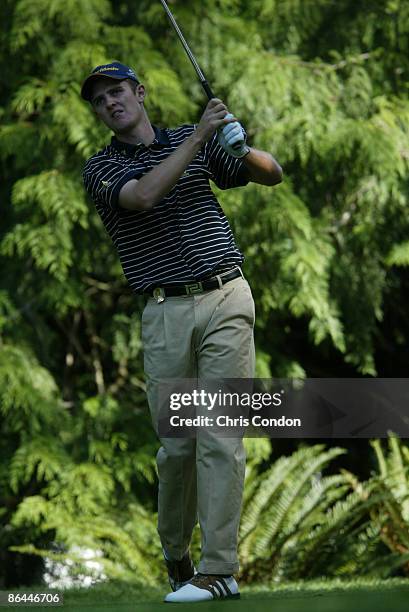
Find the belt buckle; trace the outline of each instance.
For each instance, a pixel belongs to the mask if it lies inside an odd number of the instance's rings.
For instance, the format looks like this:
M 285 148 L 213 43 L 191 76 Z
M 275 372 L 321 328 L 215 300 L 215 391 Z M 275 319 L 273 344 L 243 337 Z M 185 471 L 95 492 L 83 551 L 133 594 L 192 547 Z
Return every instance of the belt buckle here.
M 203 286 L 201 282 L 196 282 L 194 283 L 186 284 L 184 285 L 185 289 L 187 295 L 197 294 L 198 293 L 202 293 L 203 291 Z
M 156 300 L 158 304 L 164 301 L 165 299 L 165 294 L 163 288 L 159 287 L 158 287 L 153 290 L 153 296 Z

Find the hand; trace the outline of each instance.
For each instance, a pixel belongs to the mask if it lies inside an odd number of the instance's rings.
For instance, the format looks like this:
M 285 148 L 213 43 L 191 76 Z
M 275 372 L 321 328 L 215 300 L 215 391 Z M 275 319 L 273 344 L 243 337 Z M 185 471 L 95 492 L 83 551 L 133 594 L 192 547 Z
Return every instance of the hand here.
M 240 123 L 234 119 L 233 114 L 229 114 L 225 117 L 233 120 L 224 127 L 218 131 L 218 141 L 222 148 L 230 155 L 237 158 L 244 157 L 250 150 L 246 143 L 246 138 L 245 133 Z
M 203 143 L 208 141 L 213 135 L 216 130 L 222 126 L 228 127 L 225 125 L 237 121 L 232 114 L 229 114 L 227 108 L 221 100 L 216 98 L 214 98 L 209 101 L 198 125 L 197 124 L 196 133 Z

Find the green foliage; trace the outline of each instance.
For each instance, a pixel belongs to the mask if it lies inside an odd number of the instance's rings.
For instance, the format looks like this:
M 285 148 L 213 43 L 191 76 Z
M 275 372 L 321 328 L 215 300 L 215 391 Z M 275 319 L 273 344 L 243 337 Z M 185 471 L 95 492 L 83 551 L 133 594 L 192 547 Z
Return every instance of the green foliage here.
M 57 386 L 49 372 L 39 364 L 34 355 L 25 347 L 12 346 L 5 344 L 0 344 L 0 378 L 1 400 L 0 407 L 6 431 L 9 417 L 11 426 L 18 431 L 22 429 L 23 423 L 18 419 L 19 414 L 30 419 L 25 424 L 30 426 L 25 428 L 29 434 L 41 431 L 41 422 L 50 423 L 55 416 L 55 412 L 59 408 L 58 403 Z
M 386 578 L 401 568 L 408 573 L 409 551 L 408 543 L 409 525 L 408 508 L 409 488 L 408 449 L 393 436 L 389 440 L 389 453 L 384 455 L 379 441 L 372 442 L 379 460 L 379 473 L 372 476 L 368 481 L 362 482 L 344 469 L 338 474 L 327 476 L 321 474 L 331 461 L 345 451 L 336 447 L 326 451 L 322 445 L 301 448 L 289 457 L 281 457 L 261 474 L 258 468 L 259 459 L 250 461 L 246 473 L 246 484 L 240 533 L 241 576 L 246 581 L 294 580 L 299 578 L 368 576 Z
M 32 258 L 34 264 L 37 268 L 46 270 L 59 281 L 63 282 L 66 278 L 69 270 L 73 264 L 73 254 L 74 246 L 72 242 L 71 235 L 74 223 L 87 230 L 86 210 L 83 196 L 78 198 L 77 194 L 78 190 L 75 184 L 56 170 L 42 172 L 38 175 L 22 179 L 15 184 L 12 196 L 12 202 L 17 211 L 24 213 L 32 211 L 29 222 L 17 224 L 7 235 L 2 244 L 2 254 L 6 255 Z
M 409 572 L 409 450 L 407 446 L 403 446 L 395 436 L 391 436 L 388 441 L 388 454 L 379 440 L 373 441 L 372 445 L 377 457 L 380 477 L 379 487 L 388 493 L 384 504 L 372 512 L 372 519 L 374 524 L 379 526 L 381 539 L 396 556 L 406 555 L 406 572 Z
M 81 183 L 83 161 L 108 141 L 109 135 L 79 96 L 81 81 L 94 65 L 116 59 L 132 65 L 147 88 L 147 109 L 153 124 L 172 125 L 197 121 L 205 102 L 202 89 L 159 3 L 101 0 L 4 0 L 1 4 L 0 58 L 2 81 L 0 92 L 0 196 L 3 214 L 0 241 L 0 408 L 2 420 L 0 447 L 0 560 L 6 568 L 17 562 L 8 549 L 69 556 L 70 547 L 85 541 L 95 550 L 103 550 L 106 574 L 115 577 L 164 576 L 158 565 L 160 550 L 154 530 L 155 440 L 145 399 L 139 322 L 142 302 L 128 290 L 115 251 Z M 271 152 L 284 167 L 284 183 L 274 189 L 252 184 L 243 189 L 217 192 L 247 259 L 246 270 L 257 304 L 257 367 L 260 377 L 332 375 L 334 369 L 360 374 L 382 375 L 382 366 L 401 363 L 406 375 L 409 328 L 398 303 L 406 303 L 409 219 L 407 214 L 409 109 L 407 93 L 409 14 L 407 3 L 384 0 L 374 3 L 359 1 L 197 0 L 187 3 L 175 0 L 172 7 L 215 92 L 245 125 L 251 145 Z M 384 562 L 399 567 L 409 547 L 405 530 L 408 512 L 398 451 L 391 449 L 387 459 L 376 445 L 377 457 L 388 472 L 359 491 L 351 475 L 317 476 L 340 450 L 303 449 L 258 475 L 259 461 L 268 462 L 268 444 L 250 460 L 242 532 L 243 576 L 313 576 L 326 569 L 334 575 L 353 575 L 365 567 L 376 576 L 386 572 Z M 64 553 L 52 553 L 52 541 L 64 546 Z M 402 466 L 408 465 L 405 447 L 400 446 Z
M 142 483 L 152 482 L 155 472 L 152 448 L 154 444 L 142 436 L 143 442 L 135 443 L 141 432 L 127 431 L 126 421 L 118 401 L 112 395 L 88 397 L 81 405 L 72 406 L 62 400 L 56 383 L 49 374 L 28 351 L 3 344 L 0 348 L 0 376 L 2 428 L 0 482 L 2 513 L 1 536 L 4 556 L 12 551 L 53 557 L 53 541 L 66 551 L 58 553 L 60 559 L 72 559 L 77 565 L 81 562 L 73 547 L 86 547 L 103 552 L 103 563 L 105 575 L 135 580 L 135 572 L 143 580 L 153 581 L 158 574 L 158 545 L 152 512 L 136 500 Z M 129 358 L 137 356 L 139 348 L 130 332 L 131 341 L 125 351 L 117 337 L 115 357 L 125 368 Z M 122 341 L 126 336 L 126 319 L 122 318 Z M 26 534 L 19 544 L 15 544 L 15 534 Z
M 64 507 L 62 500 L 48 501 L 39 496 L 27 497 L 20 506 L 13 521 L 14 527 L 36 524 L 40 525 L 44 531 L 52 530 L 56 535 L 57 541 L 65 544 L 63 552 L 54 552 L 52 548 L 48 550 L 41 549 L 31 545 L 12 546 L 10 550 L 32 554 L 62 562 L 69 560 L 74 563 L 72 574 L 84 565 L 80 552 L 84 547 L 94 551 L 103 551 L 103 555 L 94 557 L 102 566 L 102 573 L 112 579 L 117 579 L 145 585 L 153 585 L 158 579 L 159 571 L 158 554 L 156 542 L 156 532 L 151 515 L 139 504 L 133 503 L 123 508 L 123 512 L 117 512 L 114 516 L 104 515 L 101 511 L 95 512 L 99 500 L 94 499 L 89 507 L 90 495 L 84 494 L 86 487 L 78 491 L 77 499 L 79 503 L 75 513 Z M 95 478 L 90 477 L 90 483 L 95 485 Z M 90 571 L 83 568 L 86 573 Z

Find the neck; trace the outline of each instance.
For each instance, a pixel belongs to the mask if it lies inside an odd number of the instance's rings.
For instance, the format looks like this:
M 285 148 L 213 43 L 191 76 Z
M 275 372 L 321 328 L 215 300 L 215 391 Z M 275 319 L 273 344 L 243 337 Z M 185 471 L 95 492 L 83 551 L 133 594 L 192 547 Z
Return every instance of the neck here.
M 115 135 L 118 140 L 125 143 L 130 144 L 137 144 L 142 142 L 146 146 L 152 143 L 155 137 L 155 133 L 149 120 L 146 114 L 141 118 L 141 121 L 136 125 L 129 129 L 125 132 L 116 132 Z

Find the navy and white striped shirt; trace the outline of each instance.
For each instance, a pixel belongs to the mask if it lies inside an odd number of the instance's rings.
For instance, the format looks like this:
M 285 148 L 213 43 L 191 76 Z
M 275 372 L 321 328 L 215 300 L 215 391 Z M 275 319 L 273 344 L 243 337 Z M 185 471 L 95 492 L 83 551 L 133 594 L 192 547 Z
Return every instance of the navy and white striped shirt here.
M 92 198 L 99 214 L 118 252 L 125 275 L 132 289 L 137 293 L 157 286 L 187 283 L 202 280 L 222 271 L 242 264 L 244 258 L 236 245 L 228 221 L 209 184 L 210 178 L 221 190 L 248 184 L 248 177 L 242 161 L 229 155 L 219 146 L 216 135 L 204 145 L 175 185 L 167 195 L 149 211 L 133 211 L 119 207 L 118 198 L 120 190 L 125 183 L 134 178 L 139 179 L 171 154 L 195 129 L 195 125 L 184 125 L 174 129 L 160 129 L 154 126 L 155 139 L 149 146 L 125 144 L 113 137 L 110 144 L 90 158 L 85 165 L 83 175 L 85 188 Z

